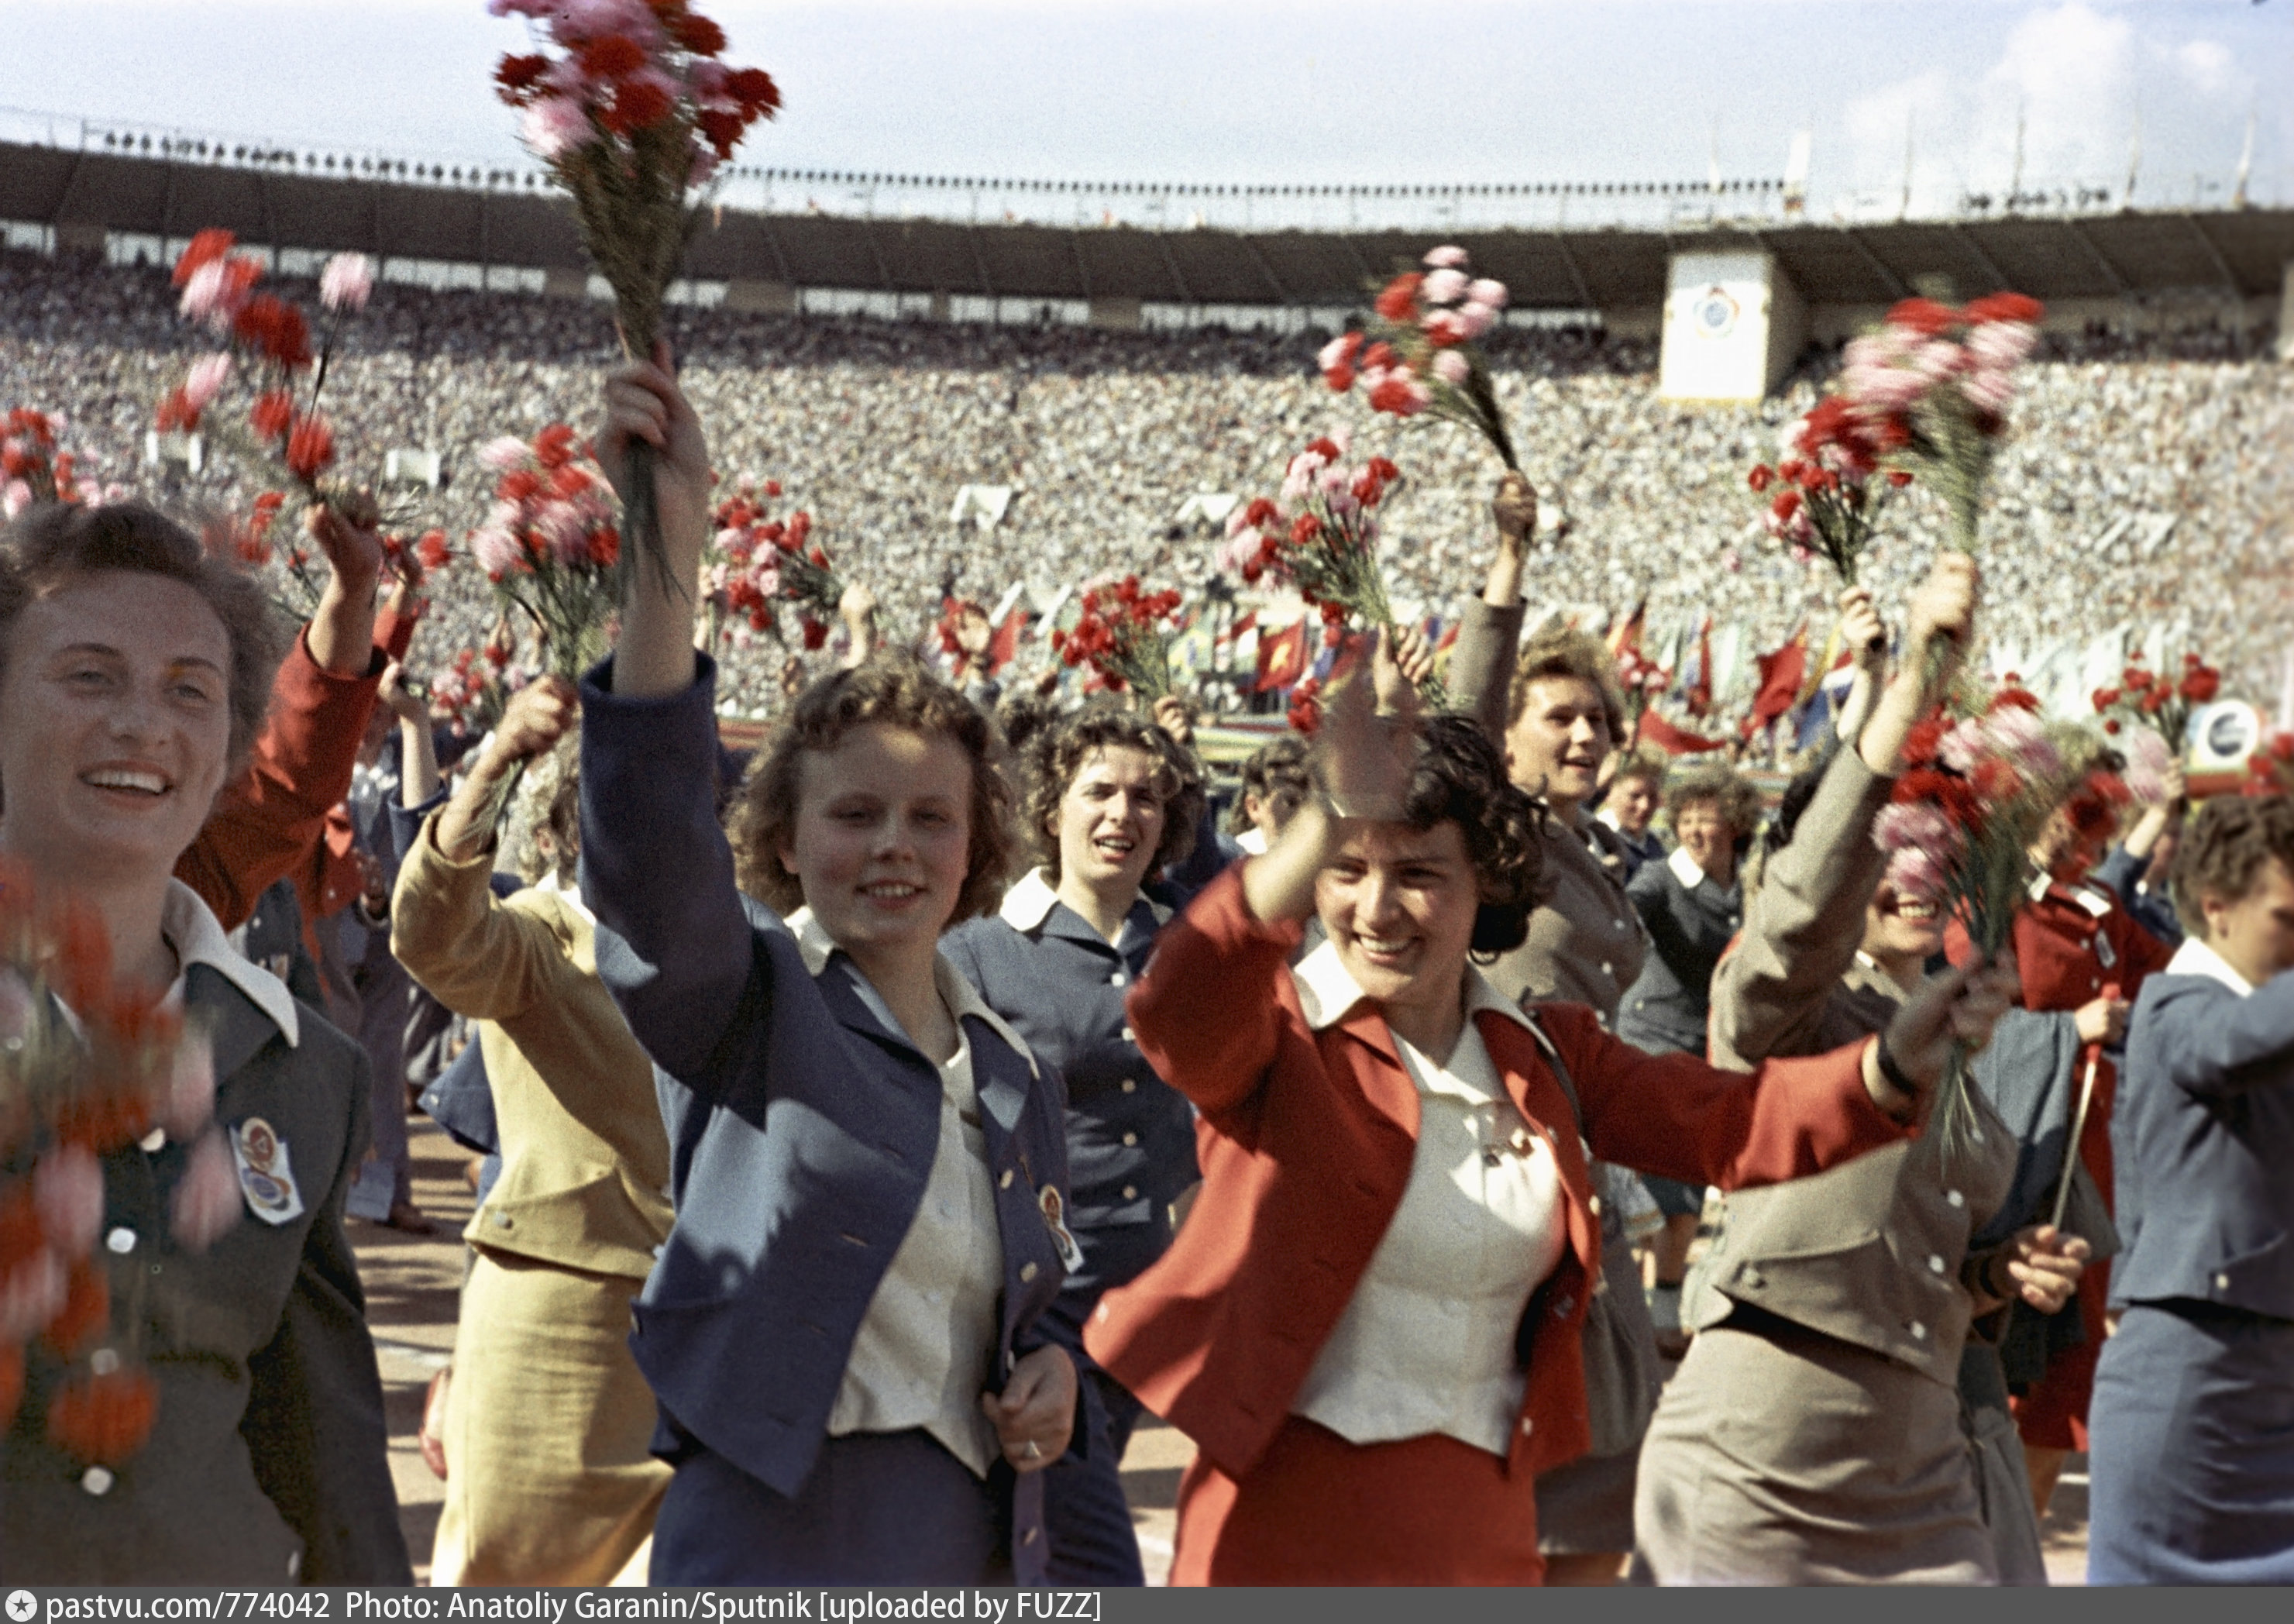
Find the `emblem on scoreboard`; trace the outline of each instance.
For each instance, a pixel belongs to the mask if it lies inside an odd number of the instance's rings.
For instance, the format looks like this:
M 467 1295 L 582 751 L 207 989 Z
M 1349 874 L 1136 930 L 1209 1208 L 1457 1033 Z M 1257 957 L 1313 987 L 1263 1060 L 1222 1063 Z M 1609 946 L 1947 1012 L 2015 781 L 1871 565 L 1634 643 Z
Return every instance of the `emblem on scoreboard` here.
M 1713 339 L 1726 338 L 1732 332 L 1740 313 L 1738 302 L 1721 287 L 1714 284 L 1695 300 L 1690 311 L 1691 326 L 1699 336 Z

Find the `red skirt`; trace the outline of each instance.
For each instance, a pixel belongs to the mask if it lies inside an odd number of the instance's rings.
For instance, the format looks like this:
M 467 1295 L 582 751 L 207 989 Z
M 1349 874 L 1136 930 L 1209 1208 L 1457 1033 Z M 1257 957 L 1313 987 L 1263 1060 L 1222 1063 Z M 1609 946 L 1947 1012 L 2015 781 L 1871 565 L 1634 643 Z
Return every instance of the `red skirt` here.
M 1542 1584 L 1545 1566 L 1538 1547 L 1533 1476 L 1509 1476 L 1506 1462 L 1485 1450 L 1440 1434 L 1369 1446 L 1354 1445 L 1317 1423 L 1289 1416 L 1258 1464 L 1240 1481 L 1216 1469 L 1199 1454 L 1180 1484 L 1175 1555 L 1168 1582 L 1175 1586 L 1426 1585 L 1519 1586 Z

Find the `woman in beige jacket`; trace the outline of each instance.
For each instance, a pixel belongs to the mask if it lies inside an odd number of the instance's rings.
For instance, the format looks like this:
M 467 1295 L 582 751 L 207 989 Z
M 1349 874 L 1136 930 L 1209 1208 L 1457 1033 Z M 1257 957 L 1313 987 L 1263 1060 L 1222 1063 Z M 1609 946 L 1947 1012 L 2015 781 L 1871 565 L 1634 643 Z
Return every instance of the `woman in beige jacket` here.
M 573 883 L 579 836 L 574 756 L 551 748 L 574 723 L 575 698 L 568 685 L 545 679 L 519 692 L 463 787 L 422 826 L 402 866 L 393 905 L 392 949 L 415 979 L 447 1007 L 476 1022 L 500 1129 L 503 1171 L 464 1234 L 476 1256 L 462 1296 L 445 1423 L 447 1490 L 434 1550 L 432 1582 L 438 1585 L 598 1585 L 643 1573 L 652 1526 L 671 1473 L 648 1452 L 656 1407 L 627 1346 L 630 1304 L 671 1226 L 668 1146 L 654 1090 L 652 1066 L 596 974 L 591 919 Z M 491 811 L 505 774 L 527 761 L 534 826 L 521 868 L 529 887 L 503 901 L 489 886 L 495 846 Z

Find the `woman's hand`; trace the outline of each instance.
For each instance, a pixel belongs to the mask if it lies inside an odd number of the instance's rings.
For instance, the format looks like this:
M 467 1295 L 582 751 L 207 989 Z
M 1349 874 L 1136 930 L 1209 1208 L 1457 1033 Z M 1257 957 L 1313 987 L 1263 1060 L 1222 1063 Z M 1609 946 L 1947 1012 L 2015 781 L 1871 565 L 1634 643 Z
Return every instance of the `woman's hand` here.
M 1391 629 L 1387 637 L 1381 640 L 1379 654 L 1373 665 L 1378 710 L 1390 714 L 1400 707 L 1400 686 L 1405 682 L 1411 690 L 1420 690 L 1433 673 L 1433 656 L 1421 632 L 1415 626 Z
M 2065 1236 L 2053 1225 L 2032 1225 L 2019 1231 L 1985 1269 L 1985 1293 L 1999 1301 L 2017 1300 L 2046 1315 L 2062 1311 L 2075 1293 L 2091 1250 L 2086 1239 Z
M 1192 749 L 1194 739 L 1195 716 L 1193 707 L 1186 698 L 1175 694 L 1167 694 L 1155 701 L 1151 713 L 1152 721 L 1168 738 L 1184 749 Z
M 663 571 L 647 567 L 630 571 L 611 681 L 616 692 L 637 698 L 661 698 L 687 690 L 696 681 L 696 664 L 692 641 L 692 613 L 698 593 L 699 561 L 710 535 L 708 452 L 700 421 L 672 377 L 671 351 L 664 340 L 656 344 L 653 361 L 626 364 L 610 373 L 604 392 L 606 418 L 595 439 L 598 458 L 626 502 L 630 447 L 639 441 L 654 448 L 653 492 Z
M 1887 652 L 1887 632 L 1867 589 L 1858 585 L 1843 592 L 1839 600 L 1842 642 L 1852 654 L 1857 665 L 1877 674 L 1884 664 Z
M 1371 671 L 1360 670 L 1361 642 L 1348 652 L 1355 656 L 1356 671 L 1335 688 L 1325 706 L 1314 757 L 1319 782 L 1341 818 L 1398 821 L 1418 757 L 1413 724 L 1419 710 L 1416 689 L 1405 678 L 1385 631 L 1379 630 L 1368 648 Z
M 513 695 L 476 764 L 440 814 L 434 836 L 440 852 L 453 861 L 468 861 L 492 839 L 496 794 L 503 778 L 517 766 L 551 749 L 573 725 L 579 710 L 579 693 L 562 678 L 543 675 Z
M 1972 1054 L 1987 1046 L 1995 1025 L 2020 992 L 2020 977 L 2012 953 L 2003 953 L 1991 966 L 1950 969 L 1928 978 L 1913 998 L 1901 1007 L 1877 1044 L 1867 1049 L 1864 1064 L 1865 1081 L 1876 1106 L 1899 1120 L 1909 1120 L 1943 1077 L 1956 1041 Z M 1877 1063 L 1882 1045 L 1918 1094 L 1908 1098 Z
M 403 664 L 394 660 L 386 666 L 378 683 L 378 698 L 388 711 L 404 723 L 427 727 L 428 723 L 427 709 L 423 700 L 408 688 Z
M 2119 996 L 2115 984 L 2106 988 L 2103 995 L 2079 1008 L 2075 1013 L 2075 1025 L 2078 1036 L 2083 1044 L 2109 1046 L 2118 1043 L 2125 1035 L 2132 1005 Z
M 1499 546 L 1485 582 L 1483 600 L 1498 608 L 1509 608 L 1518 602 L 1527 537 L 1536 526 L 1537 498 L 1533 488 L 1523 475 L 1510 470 L 1501 478 L 1492 508 L 1499 536 Z
M 1974 559 L 1952 548 L 1938 551 L 1927 579 L 1913 592 L 1908 608 L 1908 632 L 1904 654 L 1908 667 L 1916 675 L 1924 675 L 1928 647 L 1938 639 L 1946 640 L 1953 660 L 1965 650 L 1972 636 L 1981 579 Z
M 1078 1378 L 1072 1359 L 1064 1349 L 1047 1345 L 1019 1358 L 1002 1393 L 983 1392 L 980 1407 L 996 1428 L 1005 1457 L 1016 1473 L 1024 1474 L 1047 1468 L 1065 1453 L 1072 1432 L 1078 1396 Z

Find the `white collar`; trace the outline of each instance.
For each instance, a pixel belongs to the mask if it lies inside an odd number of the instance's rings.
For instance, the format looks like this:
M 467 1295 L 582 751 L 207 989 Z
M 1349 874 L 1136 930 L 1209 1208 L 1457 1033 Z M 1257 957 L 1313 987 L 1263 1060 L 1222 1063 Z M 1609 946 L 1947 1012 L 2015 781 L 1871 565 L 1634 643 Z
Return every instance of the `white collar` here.
M 1688 853 L 1684 846 L 1674 849 L 1667 860 L 1667 866 L 1685 889 L 1694 891 L 1706 877 L 1705 872 Z
M 2194 937 L 2189 937 L 2176 951 L 2166 968 L 2166 974 L 2209 977 L 2219 982 L 2241 997 L 2250 995 L 2255 990 L 2254 985 L 2209 945 Z
M 1238 847 L 1247 853 L 1254 855 L 1264 854 L 1267 849 L 1267 842 L 1265 833 L 1254 825 L 1235 837 Z
M 973 986 L 943 953 L 935 951 L 934 983 L 945 1006 L 958 1021 L 966 1016 L 977 1017 L 992 1029 L 1029 1065 L 1031 1075 L 1041 1077 L 1040 1070 L 1026 1041 L 1005 1019 L 986 1005 Z M 826 967 L 832 956 L 842 951 L 809 907 L 801 907 L 784 922 L 795 937 L 807 972 L 817 979 Z
M 2107 917 L 2112 910 L 2112 902 L 2084 880 L 2061 884 L 2067 897 L 2097 918 Z M 2058 884 L 2048 872 L 2042 870 L 2034 878 L 2029 886 L 2029 894 L 2034 902 L 2045 901 L 2051 888 Z
M 235 951 L 209 908 L 190 886 L 171 877 L 164 901 L 160 926 L 162 935 L 173 949 L 183 973 L 196 964 L 207 965 L 243 993 L 273 1022 L 291 1048 L 299 1044 L 299 1017 L 295 1000 L 282 982 Z
M 1021 932 L 1032 932 L 1042 925 L 1059 899 L 1041 867 L 1032 869 L 1010 888 L 1004 898 L 999 912 L 1004 921 Z
M 1343 966 L 1335 942 L 1327 940 L 1291 970 L 1309 1030 L 1319 1032 L 1335 1024 L 1367 997 Z M 1519 1008 L 1499 992 L 1476 967 L 1468 963 L 1465 980 L 1465 1012 L 1468 1019 L 1484 1011 L 1497 1012 L 1533 1032 L 1533 1024 Z
M 570 886 L 561 884 L 557 871 L 554 869 L 534 884 L 533 889 L 559 898 L 586 923 L 594 928 L 598 920 L 582 900 L 578 885 Z

